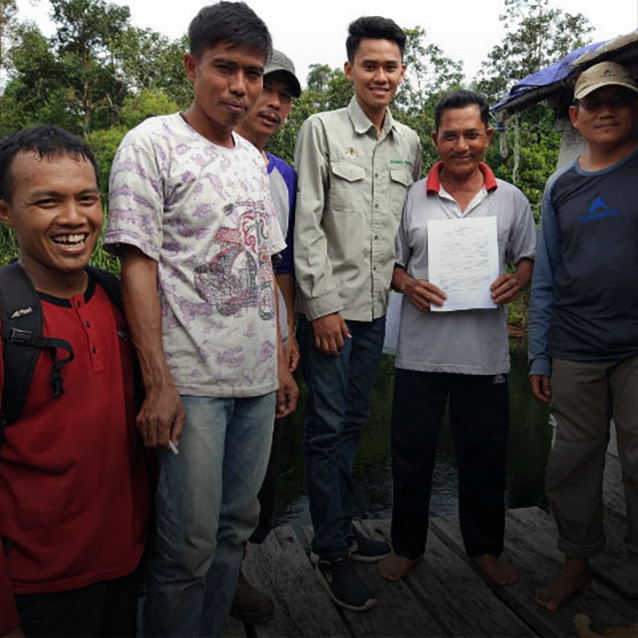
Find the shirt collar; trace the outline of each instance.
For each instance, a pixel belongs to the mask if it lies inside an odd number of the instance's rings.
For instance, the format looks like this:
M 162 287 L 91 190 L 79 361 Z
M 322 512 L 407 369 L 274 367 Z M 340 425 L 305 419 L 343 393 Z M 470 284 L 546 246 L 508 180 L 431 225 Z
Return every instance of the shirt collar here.
M 347 108 L 348 113 L 352 121 L 355 131 L 359 134 L 366 134 L 371 128 L 375 128 L 373 123 L 369 119 L 360 106 L 355 96 L 353 96 Z M 395 123 L 389 108 L 386 111 L 381 131 L 382 137 L 388 134 L 391 130 L 395 133 L 399 132 L 395 125 Z
M 443 167 L 442 161 L 438 161 L 433 166 L 428 175 L 426 183 L 426 193 L 439 193 L 441 187 L 440 178 L 440 172 Z M 492 171 L 486 163 L 480 161 L 479 168 L 483 174 L 485 183 L 485 189 L 489 192 L 496 189 L 498 186 L 496 179 Z

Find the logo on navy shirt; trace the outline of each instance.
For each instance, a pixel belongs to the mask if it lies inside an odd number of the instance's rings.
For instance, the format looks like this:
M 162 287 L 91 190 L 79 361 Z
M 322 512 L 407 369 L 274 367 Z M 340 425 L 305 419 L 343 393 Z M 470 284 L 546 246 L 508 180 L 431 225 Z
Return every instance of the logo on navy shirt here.
M 582 222 L 603 219 L 607 217 L 614 216 L 619 212 L 615 209 L 609 208 L 602 198 L 598 195 L 586 214 L 581 215 L 577 221 Z

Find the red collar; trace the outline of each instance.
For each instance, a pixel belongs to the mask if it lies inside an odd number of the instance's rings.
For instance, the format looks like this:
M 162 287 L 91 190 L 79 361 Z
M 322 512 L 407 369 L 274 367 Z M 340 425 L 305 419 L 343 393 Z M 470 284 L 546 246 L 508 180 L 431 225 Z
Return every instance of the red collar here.
M 441 187 L 440 178 L 440 172 L 443 166 L 442 162 L 438 161 L 433 166 L 428 175 L 426 183 L 426 193 L 439 193 Z M 495 190 L 498 186 L 496 179 L 492 171 L 487 164 L 481 161 L 479 168 L 483 174 L 485 183 L 485 187 L 487 191 Z

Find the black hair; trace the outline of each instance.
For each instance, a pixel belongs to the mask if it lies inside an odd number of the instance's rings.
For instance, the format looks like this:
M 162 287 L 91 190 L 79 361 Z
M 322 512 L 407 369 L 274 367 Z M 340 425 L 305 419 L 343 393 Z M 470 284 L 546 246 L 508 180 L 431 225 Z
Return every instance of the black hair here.
M 393 20 L 379 16 L 363 16 L 352 22 L 348 28 L 348 36 L 346 42 L 347 57 L 349 62 L 353 63 L 356 53 L 363 39 L 385 39 L 396 43 L 400 50 L 401 58 L 403 57 L 407 39 L 404 30 L 396 24 Z
M 475 105 L 479 107 L 481 119 L 487 129 L 489 127 L 490 119 L 489 103 L 485 95 L 473 91 L 465 90 L 460 90 L 446 94 L 439 100 L 435 106 L 434 114 L 435 118 L 435 130 L 438 131 L 440 126 L 443 114 L 447 110 L 464 108 L 468 106 Z
M 15 156 L 20 152 L 29 153 L 36 153 L 41 159 L 69 155 L 77 160 L 81 158 L 90 162 L 94 169 L 97 184 L 99 180 L 99 168 L 94 155 L 89 146 L 82 140 L 76 136 L 55 126 L 47 125 L 39 125 L 18 131 L 0 140 L 0 199 L 11 202 L 13 183 L 10 167 Z
M 191 53 L 196 59 L 200 59 L 205 50 L 221 43 L 226 43 L 232 46 L 245 45 L 257 51 L 264 56 L 265 61 L 269 61 L 272 51 L 272 40 L 267 26 L 245 2 L 231 2 L 224 0 L 202 8 L 191 22 L 188 30 L 189 48 Z

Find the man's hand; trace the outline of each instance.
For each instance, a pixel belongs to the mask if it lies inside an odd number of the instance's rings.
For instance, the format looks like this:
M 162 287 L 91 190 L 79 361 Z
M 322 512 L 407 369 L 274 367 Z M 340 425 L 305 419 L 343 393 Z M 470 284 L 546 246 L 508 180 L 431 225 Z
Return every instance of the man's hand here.
M 136 419 L 136 424 L 142 436 L 144 445 L 148 447 L 162 447 L 169 450 L 169 438 L 176 447 L 182 434 L 186 418 L 186 413 L 180 397 L 171 378 L 162 386 L 147 388 L 145 400 Z
M 136 422 L 145 446 L 170 448 L 169 439 L 175 446 L 181 437 L 186 416 L 185 411 L 166 361 L 162 340 L 161 310 L 157 285 L 157 262 L 132 246 L 124 246 L 122 257 L 122 293 L 126 316 L 133 342 L 136 348 L 146 391 L 146 397 L 137 417 Z
M 291 373 L 297 369 L 300 359 L 300 353 L 298 345 L 296 340 L 294 334 L 290 333 L 289 334 L 286 350 L 285 348 L 285 354 L 288 367 Z
M 279 419 L 283 418 L 295 411 L 299 395 L 299 389 L 291 371 L 286 363 L 278 365 L 279 386 L 276 397 L 277 401 L 276 410 L 276 417 Z
M 530 375 L 529 379 L 532 393 L 534 397 L 542 403 L 549 404 L 551 397 L 551 385 L 549 376 L 541 375 Z
M 426 280 L 410 278 L 404 281 L 403 289 L 403 293 L 408 299 L 412 305 L 422 312 L 426 313 L 431 311 L 431 305 L 442 307 L 447 296 L 441 289 Z
M 491 284 L 490 288 L 492 300 L 497 304 L 501 305 L 510 303 L 516 299 L 522 290 L 519 280 L 515 274 L 506 274 L 500 276 Z
M 490 286 L 492 300 L 497 304 L 501 305 L 509 303 L 513 301 L 517 298 L 521 291 L 529 286 L 532 276 L 534 262 L 527 258 L 523 258 L 518 262 L 515 272 L 499 276 Z
M 338 356 L 340 350 L 345 344 L 344 337 L 350 339 L 351 337 L 346 323 L 339 313 L 333 313 L 316 319 L 312 323 L 316 348 L 325 354 L 333 356 Z

